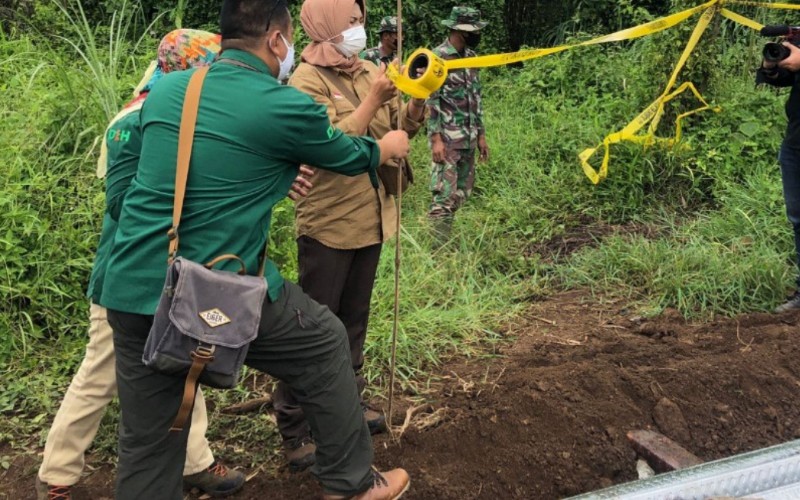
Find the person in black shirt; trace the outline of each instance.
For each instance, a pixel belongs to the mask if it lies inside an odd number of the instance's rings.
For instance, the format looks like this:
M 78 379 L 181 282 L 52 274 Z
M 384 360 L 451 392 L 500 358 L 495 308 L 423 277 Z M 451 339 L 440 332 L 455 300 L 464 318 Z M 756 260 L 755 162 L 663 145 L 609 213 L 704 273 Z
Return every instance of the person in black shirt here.
M 787 216 L 793 227 L 798 266 L 800 266 L 800 48 L 787 42 L 783 42 L 790 50 L 790 56 L 778 63 L 763 60 L 762 66 L 757 73 L 757 83 L 764 83 L 777 87 L 791 87 L 790 95 L 786 105 L 786 112 L 788 119 L 787 130 L 780 150 L 779 157 Z M 800 273 L 796 281 L 797 288 L 793 295 L 786 302 L 775 309 L 775 313 L 780 313 L 800 309 Z

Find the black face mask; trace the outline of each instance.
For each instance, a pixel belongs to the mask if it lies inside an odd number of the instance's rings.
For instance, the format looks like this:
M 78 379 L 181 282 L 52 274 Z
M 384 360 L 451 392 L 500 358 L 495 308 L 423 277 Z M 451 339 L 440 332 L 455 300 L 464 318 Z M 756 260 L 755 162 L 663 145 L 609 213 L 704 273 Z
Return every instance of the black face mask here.
M 464 34 L 465 43 L 469 48 L 473 48 L 477 47 L 480 43 L 481 39 L 481 33 L 469 32 Z

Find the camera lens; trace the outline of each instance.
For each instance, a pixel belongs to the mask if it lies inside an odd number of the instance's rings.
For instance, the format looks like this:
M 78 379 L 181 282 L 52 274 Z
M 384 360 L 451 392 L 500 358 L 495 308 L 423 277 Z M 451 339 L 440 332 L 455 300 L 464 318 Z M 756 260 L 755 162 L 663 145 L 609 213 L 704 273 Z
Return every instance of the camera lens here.
M 785 46 L 779 43 L 772 42 L 765 44 L 763 51 L 763 57 L 765 61 L 777 63 L 787 58 L 790 54 L 790 50 Z

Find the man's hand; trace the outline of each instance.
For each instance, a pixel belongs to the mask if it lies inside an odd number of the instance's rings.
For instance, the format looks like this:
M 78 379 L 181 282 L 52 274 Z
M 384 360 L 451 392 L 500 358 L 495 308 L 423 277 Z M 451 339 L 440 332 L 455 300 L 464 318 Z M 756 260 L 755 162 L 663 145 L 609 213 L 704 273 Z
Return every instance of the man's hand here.
M 783 45 L 787 47 L 790 51 L 790 55 L 785 59 L 779 62 L 778 65 L 779 67 L 784 68 L 792 72 L 796 72 L 800 71 L 800 48 L 788 42 L 783 42 Z
M 433 162 L 436 163 L 444 163 L 446 156 L 446 150 L 444 142 L 440 134 L 433 134 L 431 137 L 431 143 Z
M 407 157 L 410 149 L 408 136 L 407 132 L 400 130 L 392 130 L 377 141 L 381 152 L 381 164 L 385 163 L 388 159 L 403 159 Z
M 314 174 L 314 170 L 307 166 L 301 164 L 298 175 L 292 185 L 288 196 L 292 201 L 296 202 L 300 199 L 307 196 L 309 191 L 314 185 L 308 180 Z
M 485 135 L 480 135 L 478 138 L 478 147 L 480 154 L 479 161 L 484 162 L 488 161 L 490 153 L 488 145 L 486 141 Z

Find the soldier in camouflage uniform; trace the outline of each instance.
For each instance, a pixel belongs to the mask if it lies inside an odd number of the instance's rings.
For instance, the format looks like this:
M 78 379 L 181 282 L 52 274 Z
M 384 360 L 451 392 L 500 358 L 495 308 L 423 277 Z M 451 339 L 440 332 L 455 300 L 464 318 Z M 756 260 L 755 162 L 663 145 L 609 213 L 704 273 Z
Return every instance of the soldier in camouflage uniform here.
M 473 189 L 475 174 L 475 149 L 479 149 L 481 162 L 488 160 L 489 152 L 485 137 L 480 83 L 478 69 L 459 69 L 450 71 L 443 86 L 429 98 L 427 105 L 430 113 L 428 131 L 433 160 L 431 179 L 431 188 L 433 200 L 428 216 L 432 220 L 437 241 L 442 243 L 448 240 L 454 214 L 464 203 Z M 450 17 L 441 22 L 451 30 L 448 39 L 434 50 L 435 54 L 445 60 L 477 56 L 473 49 L 480 42 L 480 32 L 488 23 L 481 20 L 480 11 L 470 7 L 458 6 L 453 8 Z
M 359 57 L 372 62 L 379 67 L 381 63 L 388 64 L 396 58 L 397 46 L 397 18 L 392 16 L 386 16 L 381 20 L 379 28 L 377 32 L 380 38 L 379 46 L 368 49 L 362 52 Z

